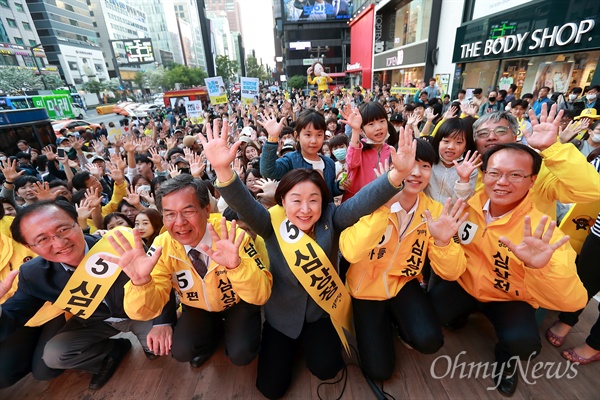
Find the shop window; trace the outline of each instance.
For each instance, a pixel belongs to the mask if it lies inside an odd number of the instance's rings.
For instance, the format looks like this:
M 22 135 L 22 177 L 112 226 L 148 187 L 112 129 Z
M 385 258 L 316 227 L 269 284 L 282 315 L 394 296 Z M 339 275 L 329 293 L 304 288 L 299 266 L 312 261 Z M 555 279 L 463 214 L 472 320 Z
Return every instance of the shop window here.
M 8 18 L 7 17 L 7 22 L 10 27 L 15 27 L 15 28 L 17 27 L 16 20 Z
M 0 65 L 13 66 L 18 66 L 18 64 L 16 56 L 11 54 L 2 54 L 0 58 Z
M 22 56 L 23 60 L 24 60 L 25 66 L 30 67 L 34 67 L 36 66 L 32 57 L 30 56 Z
M 15 7 L 16 10 L 20 12 L 24 12 L 24 8 L 22 4 L 20 3 L 14 3 Z
M 23 28 L 26 30 L 30 30 L 30 31 L 32 30 L 31 25 L 27 22 L 22 22 Z
M 431 16 L 432 0 L 414 0 L 396 10 L 394 43 L 394 47 L 398 47 L 425 40 L 428 38 Z

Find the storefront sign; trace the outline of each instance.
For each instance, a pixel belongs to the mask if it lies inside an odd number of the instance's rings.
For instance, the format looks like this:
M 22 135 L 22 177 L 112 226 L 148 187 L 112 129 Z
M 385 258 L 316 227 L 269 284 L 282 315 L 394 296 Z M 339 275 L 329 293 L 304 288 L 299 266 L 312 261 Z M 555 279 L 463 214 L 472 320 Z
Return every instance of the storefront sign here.
M 382 37 L 383 23 L 383 16 L 380 14 L 376 14 L 375 21 L 375 43 L 374 50 L 375 54 L 382 53 L 385 49 L 385 42 L 384 42 Z
M 551 0 L 511 11 L 468 23 L 457 29 L 456 42 L 453 57 L 454 63 L 497 59 L 587 50 L 600 48 L 600 28 L 594 19 L 584 17 L 577 20 L 565 20 L 565 16 L 573 14 L 567 12 L 571 4 L 575 1 Z M 595 11 L 600 11 L 598 4 Z M 586 15 L 590 15 L 586 10 Z
M 407 46 L 401 48 L 397 50 L 376 55 L 374 58 L 374 70 L 379 70 L 392 69 L 407 65 L 424 64 L 426 60 L 427 44 L 428 43 L 424 42 L 415 45 Z
M 346 72 L 360 71 L 362 70 L 362 66 L 358 61 L 357 63 L 351 64 L 347 64 L 346 68 Z

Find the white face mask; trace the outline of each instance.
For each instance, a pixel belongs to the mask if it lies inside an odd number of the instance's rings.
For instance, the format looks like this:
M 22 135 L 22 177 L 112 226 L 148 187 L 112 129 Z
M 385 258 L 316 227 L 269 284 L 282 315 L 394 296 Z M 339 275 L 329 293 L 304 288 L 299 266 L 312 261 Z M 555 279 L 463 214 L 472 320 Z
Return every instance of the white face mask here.
M 591 140 L 595 143 L 600 143 L 600 134 L 598 134 L 594 133 L 591 137 Z
M 570 101 L 574 101 L 577 97 L 577 94 L 570 94 L 568 98 L 569 98 Z
M 586 97 L 587 100 L 590 101 L 594 101 L 596 99 L 597 95 L 595 94 L 587 94 Z

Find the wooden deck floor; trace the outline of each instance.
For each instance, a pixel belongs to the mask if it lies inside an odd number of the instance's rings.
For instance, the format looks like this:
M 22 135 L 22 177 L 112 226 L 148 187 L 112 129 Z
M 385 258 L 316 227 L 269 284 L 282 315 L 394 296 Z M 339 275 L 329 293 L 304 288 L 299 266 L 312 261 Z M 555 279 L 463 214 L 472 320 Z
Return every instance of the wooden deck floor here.
M 187 363 L 179 363 L 167 356 L 151 361 L 146 359 L 137 340 L 131 335 L 134 347 L 109 383 L 102 389 L 94 392 L 87 389 L 90 377 L 89 373 L 69 371 L 50 382 L 37 381 L 29 375 L 10 388 L 0 391 L 0 399 L 6 400 L 41 399 L 121 400 L 206 399 L 263 399 L 254 386 L 256 374 L 256 360 L 247 367 L 236 367 L 231 364 L 221 350 L 200 369 L 191 369 Z M 479 378 L 463 379 L 446 377 L 442 379 L 432 379 L 431 366 L 437 357 L 446 356 L 453 359 L 462 351 L 466 351 L 459 361 L 469 362 L 492 361 L 495 338 L 492 327 L 480 313 L 472 316 L 465 328 L 457 332 L 445 331 L 445 346 L 435 355 L 422 355 L 413 350 L 408 350 L 398 342 L 396 347 L 397 363 L 394 377 L 385 383 L 383 389 L 396 399 L 499 399 L 503 398 L 494 390 L 485 390 L 493 384 L 491 378 Z M 600 361 L 586 366 L 576 366 L 577 375 L 572 379 L 541 378 L 534 384 L 527 384 L 521 379 L 514 399 L 600 399 Z M 292 387 L 285 396 L 289 399 L 334 399 L 339 397 L 343 384 L 318 386 L 321 382 L 310 374 L 299 361 Z M 358 369 L 355 358 L 348 360 L 348 379 L 342 399 L 371 399 L 376 398 Z M 575 346 L 583 342 L 598 316 L 598 301 L 592 300 L 584 312 L 578 325 L 573 329 L 566 342 L 564 348 Z M 553 372 L 559 364 L 563 373 L 568 363 L 561 357 L 558 349 L 554 348 L 543 338 L 542 354 L 532 362 L 554 363 Z M 541 337 L 555 319 L 557 313 L 549 312 L 539 329 Z M 441 360 L 436 363 L 436 374 L 443 374 L 447 367 L 447 362 Z

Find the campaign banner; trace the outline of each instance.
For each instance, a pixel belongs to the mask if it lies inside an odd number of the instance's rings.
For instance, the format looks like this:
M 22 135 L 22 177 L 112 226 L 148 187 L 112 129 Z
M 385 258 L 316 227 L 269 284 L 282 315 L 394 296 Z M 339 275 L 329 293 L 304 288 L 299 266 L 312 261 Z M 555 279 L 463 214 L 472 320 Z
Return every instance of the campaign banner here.
M 249 104 L 256 103 L 257 99 L 256 98 L 259 94 L 259 78 L 243 77 L 241 79 L 241 97 L 243 102 L 248 105 Z
M 191 101 L 186 99 L 185 103 L 186 113 L 187 117 L 191 119 L 194 118 L 198 118 L 202 117 L 202 104 L 201 100 L 195 100 Z
M 226 89 L 225 88 L 222 77 L 218 76 L 213 78 L 205 78 L 205 83 L 208 89 L 209 97 L 212 104 L 214 105 L 227 103 L 228 102 Z

